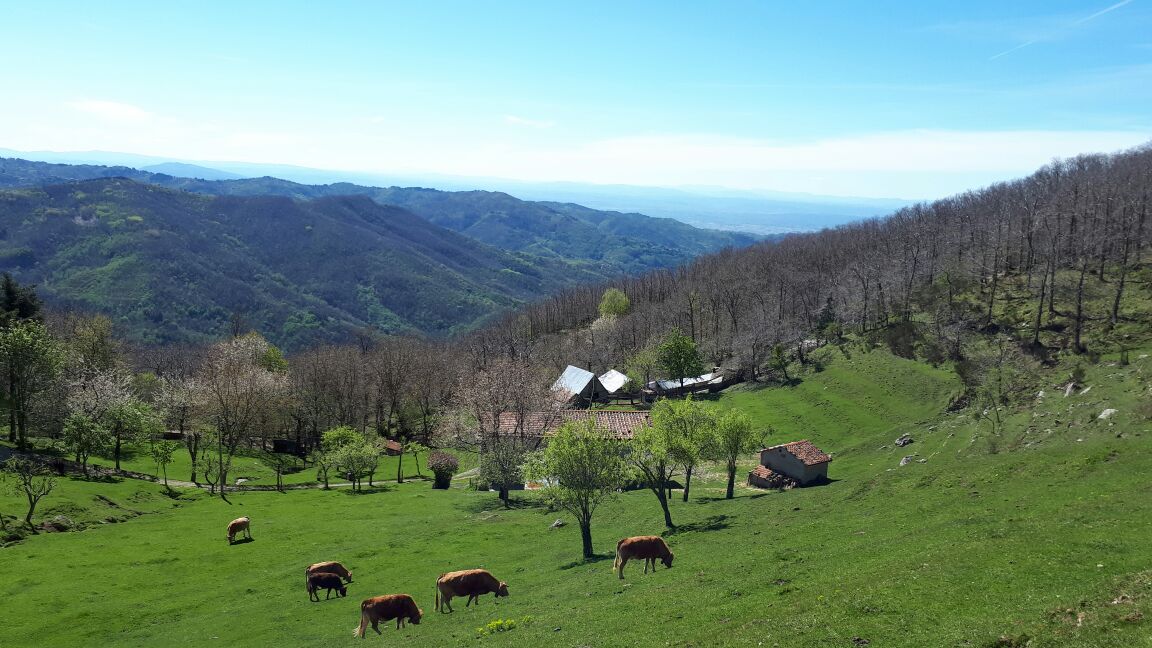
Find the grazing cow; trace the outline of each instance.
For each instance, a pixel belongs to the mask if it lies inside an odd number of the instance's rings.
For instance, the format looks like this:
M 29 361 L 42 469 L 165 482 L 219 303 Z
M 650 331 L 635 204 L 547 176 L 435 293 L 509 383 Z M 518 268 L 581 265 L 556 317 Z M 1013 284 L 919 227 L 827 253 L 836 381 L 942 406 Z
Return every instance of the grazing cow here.
M 343 566 L 340 562 L 334 561 L 327 561 L 310 565 L 306 570 L 306 577 L 314 573 L 325 572 L 335 574 L 341 577 L 348 583 L 353 582 L 352 573 Z
M 229 523 L 227 527 L 227 539 L 230 545 L 233 544 L 235 536 L 243 532 L 248 539 L 252 538 L 250 531 L 250 519 L 247 517 L 241 517 Z
M 310 600 L 319 601 L 318 590 L 322 588 L 327 589 L 325 600 L 329 600 L 332 590 L 338 591 L 338 596 L 346 596 L 346 589 L 339 575 L 333 573 L 323 572 L 316 572 L 308 576 L 307 581 L 307 589 L 309 594 Z
M 404 626 L 405 620 L 414 624 L 419 624 L 423 613 L 417 606 L 411 596 L 407 594 L 393 594 L 374 597 L 364 600 L 361 605 L 361 618 L 359 626 L 354 629 L 354 636 L 364 638 L 368 623 L 378 634 L 382 634 L 378 627 L 378 622 L 396 619 L 398 630 Z
M 622 539 L 618 543 L 613 569 L 618 571 L 620 579 L 624 579 L 623 570 L 629 559 L 638 558 L 645 558 L 645 574 L 650 564 L 654 572 L 656 559 L 660 559 L 667 568 L 672 568 L 673 554 L 669 549 L 663 538 L 656 536 L 638 536 Z
M 327 590 L 325 600 L 329 599 L 331 594 L 332 590 L 336 590 L 339 598 L 347 595 L 346 588 L 339 575 L 327 572 L 317 572 L 309 575 L 307 579 L 307 590 L 309 594 L 310 600 L 319 601 L 318 590 L 322 588 Z
M 478 600 L 478 596 L 489 593 L 494 593 L 496 597 L 509 597 L 507 583 L 497 580 L 488 570 L 478 569 L 448 572 L 437 579 L 436 586 L 437 590 L 435 602 L 435 609 L 442 612 L 442 603 L 448 612 L 453 612 L 450 602 L 452 598 L 460 596 L 468 596 L 466 607 L 474 600 Z

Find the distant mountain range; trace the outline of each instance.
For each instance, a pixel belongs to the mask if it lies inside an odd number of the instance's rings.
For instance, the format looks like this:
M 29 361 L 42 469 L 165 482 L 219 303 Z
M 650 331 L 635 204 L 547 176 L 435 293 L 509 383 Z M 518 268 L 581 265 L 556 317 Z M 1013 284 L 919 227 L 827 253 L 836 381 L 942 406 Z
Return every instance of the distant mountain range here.
M 689 187 L 671 188 L 589 184 L 565 182 L 523 182 L 504 179 L 430 175 L 418 176 L 390 175 L 314 169 L 296 166 L 229 162 L 201 162 L 101 151 L 67 152 L 23 152 L 0 148 L 0 155 L 48 162 L 126 166 L 191 178 L 221 179 L 270 176 L 307 184 L 352 183 L 370 186 L 431 186 L 446 190 L 497 190 L 527 200 L 577 203 L 594 209 L 641 213 L 649 216 L 671 218 L 697 227 L 749 232 L 762 235 L 816 230 L 866 218 L 886 215 L 912 201 L 884 198 L 840 197 L 791 192 L 747 191 L 718 187 Z
M 495 314 L 571 286 L 678 264 L 703 253 L 754 242 L 751 235 L 695 229 L 678 221 L 589 209 L 575 204 L 526 202 L 497 192 L 450 192 L 413 188 L 379 188 L 349 184 L 307 185 L 271 178 L 204 180 L 121 167 L 53 164 L 0 158 L 0 217 L 0 268 L 11 269 L 20 281 L 36 283 L 50 303 L 109 313 L 138 342 L 204 341 L 220 335 L 236 313 L 275 342 L 292 350 L 318 341 L 346 338 L 358 328 L 447 334 L 466 329 Z M 199 169 L 164 167 L 197 174 Z

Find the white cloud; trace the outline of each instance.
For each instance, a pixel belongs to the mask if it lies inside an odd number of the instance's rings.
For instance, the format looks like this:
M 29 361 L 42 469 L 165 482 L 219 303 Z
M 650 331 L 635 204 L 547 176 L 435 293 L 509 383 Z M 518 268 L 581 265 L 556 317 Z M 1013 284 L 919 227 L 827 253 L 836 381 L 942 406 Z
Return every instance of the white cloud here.
M 151 119 L 154 115 L 139 107 L 130 104 L 112 101 L 100 100 L 82 100 L 68 104 L 71 108 L 77 111 L 94 115 L 110 120 L 121 121 L 141 121 Z

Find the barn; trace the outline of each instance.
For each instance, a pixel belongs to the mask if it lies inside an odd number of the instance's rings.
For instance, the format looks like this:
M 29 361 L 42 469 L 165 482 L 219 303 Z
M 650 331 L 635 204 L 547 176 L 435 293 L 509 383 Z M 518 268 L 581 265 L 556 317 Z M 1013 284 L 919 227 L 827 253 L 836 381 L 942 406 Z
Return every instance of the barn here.
M 749 473 L 749 485 L 769 488 L 777 488 L 791 480 L 802 486 L 827 481 L 828 465 L 832 457 L 807 440 L 800 440 L 763 449 L 760 454 L 761 466 Z
M 559 401 L 569 405 L 586 405 L 604 396 L 607 392 L 597 376 L 591 372 L 569 364 L 562 374 L 551 387 L 551 391 Z
M 598 379 L 608 395 L 613 395 L 619 393 L 623 393 L 624 388 L 630 381 L 627 375 L 614 369 L 610 370 L 599 376 Z

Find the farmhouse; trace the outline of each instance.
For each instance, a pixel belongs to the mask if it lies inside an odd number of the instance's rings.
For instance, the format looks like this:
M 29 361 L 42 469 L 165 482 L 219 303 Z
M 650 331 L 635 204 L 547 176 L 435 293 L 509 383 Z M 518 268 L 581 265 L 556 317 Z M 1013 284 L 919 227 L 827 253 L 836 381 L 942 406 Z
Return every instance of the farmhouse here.
M 770 447 L 761 450 L 760 466 L 749 473 L 749 485 L 767 488 L 778 488 L 792 480 L 799 485 L 807 485 L 826 480 L 828 465 L 832 458 L 806 439 Z
M 587 404 L 604 396 L 607 392 L 596 375 L 591 372 L 569 364 L 562 374 L 550 388 L 558 401 L 568 405 L 576 405 Z
M 497 430 L 498 434 L 511 434 L 537 438 L 542 438 L 552 435 L 561 424 L 571 421 L 593 420 L 596 429 L 617 439 L 628 440 L 643 426 L 651 422 L 649 413 L 645 411 L 573 410 L 562 410 L 554 412 L 529 412 L 521 416 L 514 412 L 505 412 L 500 415 Z

